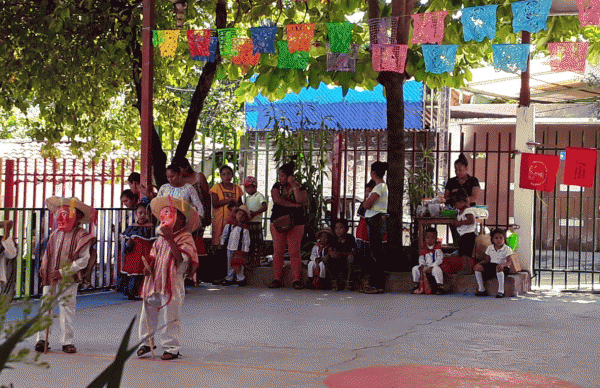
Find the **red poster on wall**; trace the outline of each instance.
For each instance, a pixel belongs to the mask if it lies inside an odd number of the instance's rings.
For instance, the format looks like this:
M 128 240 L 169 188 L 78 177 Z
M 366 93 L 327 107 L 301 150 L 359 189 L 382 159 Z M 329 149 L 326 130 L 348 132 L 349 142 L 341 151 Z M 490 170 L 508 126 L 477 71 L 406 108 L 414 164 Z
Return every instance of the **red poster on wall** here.
M 584 148 L 566 147 L 566 159 L 564 173 L 563 183 L 567 185 L 574 185 L 586 187 L 592 187 L 594 183 L 594 179 L 596 168 L 597 150 L 594 148 Z
M 555 155 L 547 155 L 523 153 L 521 157 L 520 180 L 520 187 L 526 189 L 539 190 L 549 192 L 553 192 L 560 162 L 560 157 Z

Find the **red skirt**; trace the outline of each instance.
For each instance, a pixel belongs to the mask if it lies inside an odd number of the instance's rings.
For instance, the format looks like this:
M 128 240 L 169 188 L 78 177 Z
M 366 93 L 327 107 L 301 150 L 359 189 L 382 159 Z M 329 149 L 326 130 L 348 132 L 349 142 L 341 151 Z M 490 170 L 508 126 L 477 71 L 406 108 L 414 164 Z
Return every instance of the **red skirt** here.
M 145 256 L 149 262 L 149 256 L 152 245 L 152 241 L 147 240 L 139 238 L 133 238 L 132 241 L 134 245 L 132 251 L 125 255 L 124 259 L 125 263 L 121 271 L 129 275 L 138 275 L 143 274 L 144 264 L 143 266 L 142 256 Z

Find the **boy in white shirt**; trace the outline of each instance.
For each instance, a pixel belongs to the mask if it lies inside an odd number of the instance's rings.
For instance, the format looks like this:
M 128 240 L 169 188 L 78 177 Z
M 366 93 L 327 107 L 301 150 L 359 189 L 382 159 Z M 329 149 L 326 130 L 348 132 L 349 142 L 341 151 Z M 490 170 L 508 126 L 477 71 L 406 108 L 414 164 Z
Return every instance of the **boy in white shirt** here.
M 475 209 L 468 207 L 468 198 L 465 190 L 461 189 L 453 195 L 453 201 L 457 210 L 459 210 L 456 221 L 453 222 L 460 237 L 458 243 L 458 253 L 463 262 L 463 273 L 472 273 L 471 264 L 475 243 L 476 236 Z
M 263 248 L 264 244 L 262 224 L 263 222 L 263 213 L 265 213 L 267 209 L 267 202 L 263 194 L 257 191 L 257 182 L 256 177 L 248 176 L 243 184 L 245 192 L 243 198 L 243 202 L 249 210 L 250 220 L 247 225 L 250 233 L 250 237 L 249 266 L 258 266 L 262 257 Z
M 505 281 L 505 277 L 509 272 L 512 261 L 513 250 L 509 246 L 505 244 L 506 238 L 506 231 L 501 229 L 493 229 L 490 234 L 492 245 L 488 246 L 485 252 L 485 259 L 474 266 L 475 274 L 478 285 L 478 290 L 475 296 L 487 296 L 488 294 L 485 289 L 484 284 L 484 280 L 492 279 L 495 275 L 498 280 L 498 292 L 495 298 L 503 298 L 505 295 L 504 285 Z
M 437 229 L 430 227 L 425 231 L 424 244 L 419 257 L 419 264 L 413 267 L 412 271 L 413 281 L 415 284 L 412 293 L 422 293 L 422 286 L 420 283 L 421 274 L 425 273 L 426 276 L 430 274 L 435 278 L 436 284 L 437 286 L 433 292 L 437 295 L 443 295 L 443 273 L 440 267 L 443 261 L 443 254 L 441 244 L 437 239 Z M 417 291 L 421 289 L 421 292 Z

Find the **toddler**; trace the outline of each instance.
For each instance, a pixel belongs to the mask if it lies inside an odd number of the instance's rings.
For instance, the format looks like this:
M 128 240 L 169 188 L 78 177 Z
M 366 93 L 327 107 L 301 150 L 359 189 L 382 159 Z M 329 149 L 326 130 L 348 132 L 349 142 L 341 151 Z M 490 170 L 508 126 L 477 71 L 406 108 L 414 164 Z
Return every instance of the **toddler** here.
M 246 256 L 249 251 L 251 240 L 249 231 L 247 225 L 249 218 L 249 213 L 248 208 L 244 205 L 240 205 L 235 212 L 235 223 L 227 223 L 224 228 L 221 238 L 221 245 L 226 248 L 227 256 L 227 275 L 222 285 L 227 285 L 238 284 L 238 286 L 246 286 L 247 282 L 244 275 L 244 267 L 246 263 Z
M 505 277 L 509 272 L 512 261 L 513 250 L 506 244 L 506 231 L 501 229 L 493 229 L 490 234 L 492 245 L 488 246 L 485 252 L 485 259 L 474 266 L 475 274 L 478 286 L 478 290 L 475 296 L 484 296 L 488 295 L 484 286 L 484 280 L 492 279 L 495 275 L 498 280 L 498 292 L 495 298 L 503 298 L 505 295 L 504 285 L 505 281 Z
M 257 179 L 251 176 L 248 176 L 243 184 L 246 193 L 243 197 L 243 202 L 248 208 L 250 216 L 250 220 L 248 223 L 248 229 L 250 233 L 250 239 L 251 243 L 250 248 L 250 266 L 258 266 L 262 257 L 263 243 L 263 231 L 262 227 L 263 219 L 263 214 L 267 209 L 267 203 L 263 194 L 257 191 Z
M 324 228 L 317 233 L 318 243 L 313 247 L 308 265 L 307 276 L 308 276 L 307 283 L 307 287 L 313 289 L 315 288 L 320 289 L 324 288 L 324 281 L 326 274 L 325 262 L 330 251 L 330 241 L 334 236 L 333 231 L 329 228 Z
M 120 285 L 117 285 L 117 289 L 121 289 L 126 296 L 131 300 L 139 299 L 139 291 L 144 278 L 142 256 L 148 258 L 153 243 L 156 238 L 154 225 L 151 221 L 148 209 L 149 201 L 144 201 L 137 206 L 134 214 L 136 218 L 136 222 L 126 228 L 121 236 L 125 242 L 123 251 L 124 257 L 124 264 L 121 271 Z
M 334 290 L 345 290 L 343 289 L 354 290 L 353 278 L 354 280 L 354 260 L 357 250 L 356 240 L 352 235 L 348 233 L 348 221 L 344 219 L 338 219 L 334 224 L 334 231 L 335 235 L 327 261 L 326 266 Z
M 443 254 L 441 244 L 437 238 L 437 230 L 432 227 L 426 229 L 423 245 L 419 258 L 419 264 L 413 267 L 412 272 L 413 281 L 415 285 L 411 293 L 423 293 L 423 284 L 420 283 L 421 275 L 423 274 L 427 275 L 432 274 L 436 282 L 435 294 L 439 295 L 443 294 L 443 273 L 440 267 L 443 261 Z
M 465 189 L 461 189 L 452 196 L 455 208 L 459 211 L 457 218 L 454 222 L 454 225 L 459 235 L 458 246 L 458 253 L 463 262 L 463 273 L 472 273 L 471 264 L 475 243 L 476 236 L 475 209 L 468 207 L 468 198 Z

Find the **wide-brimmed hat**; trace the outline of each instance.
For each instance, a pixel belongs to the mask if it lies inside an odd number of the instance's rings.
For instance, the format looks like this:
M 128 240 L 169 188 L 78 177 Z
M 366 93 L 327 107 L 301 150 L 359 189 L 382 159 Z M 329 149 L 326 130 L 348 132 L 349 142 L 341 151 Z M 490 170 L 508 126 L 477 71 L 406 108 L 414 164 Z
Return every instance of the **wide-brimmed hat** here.
M 92 207 L 85 204 L 75 197 L 66 198 L 54 196 L 46 199 L 46 205 L 50 211 L 54 213 L 57 209 L 63 206 L 72 206 L 76 209 L 81 211 L 85 216 L 79 221 L 82 223 L 89 223 L 91 219 L 91 216 L 94 211 Z
M 183 214 L 186 218 L 186 223 L 185 227 L 191 232 L 195 231 L 198 227 L 199 223 L 199 217 L 195 208 L 190 204 L 181 198 L 175 198 L 168 196 L 161 196 L 153 199 L 150 204 L 150 206 L 153 214 L 158 220 L 160 212 L 164 207 L 173 206 Z
M 329 227 L 325 227 L 323 228 L 317 232 L 316 236 L 318 237 L 319 236 L 323 233 L 326 233 L 330 235 L 330 236 L 334 236 L 335 235 L 334 231 L 330 228 Z

